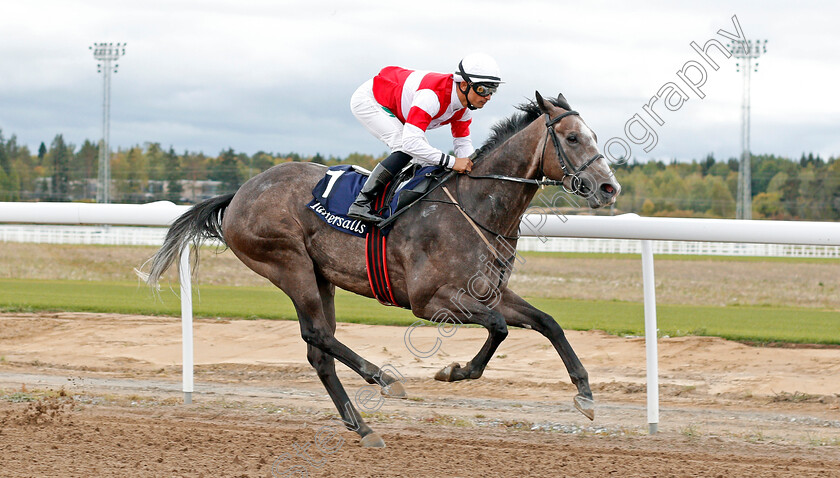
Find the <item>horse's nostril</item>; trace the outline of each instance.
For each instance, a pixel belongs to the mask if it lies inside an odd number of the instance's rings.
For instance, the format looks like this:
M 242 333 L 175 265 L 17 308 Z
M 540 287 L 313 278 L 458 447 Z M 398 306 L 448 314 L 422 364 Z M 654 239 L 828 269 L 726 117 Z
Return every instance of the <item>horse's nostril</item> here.
M 613 195 L 615 193 L 615 189 L 612 185 L 608 184 L 603 184 L 601 187 L 602 191 L 603 191 L 609 195 Z

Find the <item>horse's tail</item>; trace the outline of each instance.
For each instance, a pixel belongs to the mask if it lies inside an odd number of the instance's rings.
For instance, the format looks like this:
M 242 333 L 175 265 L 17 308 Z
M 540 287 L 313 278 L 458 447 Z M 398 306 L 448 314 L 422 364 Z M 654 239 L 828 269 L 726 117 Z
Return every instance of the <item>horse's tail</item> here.
M 215 239 L 225 244 L 222 228 L 222 221 L 224 212 L 235 195 L 232 193 L 211 198 L 195 205 L 182 215 L 176 219 L 168 231 L 162 246 L 146 264 L 150 264 L 150 271 L 146 273 L 134 270 L 150 287 L 157 288 L 159 279 L 163 274 L 175 261 L 185 247 L 191 243 L 194 247 L 192 251 L 193 270 L 197 269 L 200 245 L 206 240 Z

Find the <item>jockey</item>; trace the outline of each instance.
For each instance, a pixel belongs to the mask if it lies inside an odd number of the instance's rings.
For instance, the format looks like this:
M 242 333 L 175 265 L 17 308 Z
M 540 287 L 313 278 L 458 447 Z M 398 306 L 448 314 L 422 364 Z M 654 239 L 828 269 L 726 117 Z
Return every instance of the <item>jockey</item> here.
M 386 185 L 412 159 L 423 166 L 436 165 L 462 173 L 471 172 L 472 162 L 469 157 L 474 151 L 470 136 L 471 111 L 482 108 L 491 98 L 501 81 L 500 71 L 494 59 L 487 54 L 475 53 L 462 58 L 454 75 L 410 70 L 392 66 L 382 69 L 377 76 L 361 85 L 351 97 L 351 109 L 355 117 L 375 136 L 390 148 L 391 154 L 374 168 L 355 201 L 348 210 L 348 217 L 376 224 L 382 219 L 372 212 L 373 201 Z M 450 124 L 455 156 L 448 155 L 430 145 L 425 134 L 426 130 Z

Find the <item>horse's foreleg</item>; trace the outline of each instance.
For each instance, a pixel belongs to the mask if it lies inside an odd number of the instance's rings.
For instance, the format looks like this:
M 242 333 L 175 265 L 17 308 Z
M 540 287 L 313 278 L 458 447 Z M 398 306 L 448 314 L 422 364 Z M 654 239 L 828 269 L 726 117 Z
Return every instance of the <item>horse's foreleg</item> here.
M 462 367 L 459 363 L 453 363 L 445 367 L 435 375 L 435 380 L 448 381 L 457 381 L 467 379 L 476 379 L 481 377 L 488 363 L 498 347 L 508 334 L 505 318 L 498 312 L 488 306 L 487 302 L 483 302 L 469 295 L 454 291 L 449 288 L 441 288 L 422 310 L 418 315 L 434 322 L 445 322 L 455 324 L 471 323 L 481 325 L 488 330 L 488 337 L 482 347 L 471 361 Z
M 570 345 L 560 325 L 549 315 L 537 309 L 509 289 L 505 289 L 502 295 L 502 299 L 497 309 L 505 318 L 508 325 L 534 329 L 549 339 L 559 354 L 566 367 L 572 382 L 578 389 L 578 394 L 575 398 L 575 407 L 590 419 L 594 419 L 594 403 L 587 372 Z

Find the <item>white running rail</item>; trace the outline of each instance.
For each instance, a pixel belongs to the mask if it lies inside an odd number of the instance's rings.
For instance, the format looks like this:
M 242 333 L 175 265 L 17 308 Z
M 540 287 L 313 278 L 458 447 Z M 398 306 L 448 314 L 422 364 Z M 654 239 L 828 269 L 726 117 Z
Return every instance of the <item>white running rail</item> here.
M 520 229 L 523 236 L 535 237 L 537 241 L 546 242 L 552 237 L 573 238 L 591 238 L 639 241 L 642 257 L 646 342 L 648 397 L 648 421 L 650 433 L 656 433 L 659 421 L 657 335 L 652 241 L 692 241 L 733 243 L 778 244 L 840 248 L 840 223 L 711 219 L 650 218 L 630 214 L 613 217 L 593 216 L 567 216 L 526 214 L 523 218 Z M 189 206 L 177 206 L 166 201 L 142 205 L 58 203 L 18 203 L 0 202 L 0 223 L 55 224 L 93 224 L 167 226 L 187 210 Z M 193 391 L 192 358 L 192 306 L 190 298 L 190 273 L 188 260 L 181 260 L 179 267 L 182 289 L 182 313 L 184 369 L 183 374 L 185 401 L 189 402 Z

